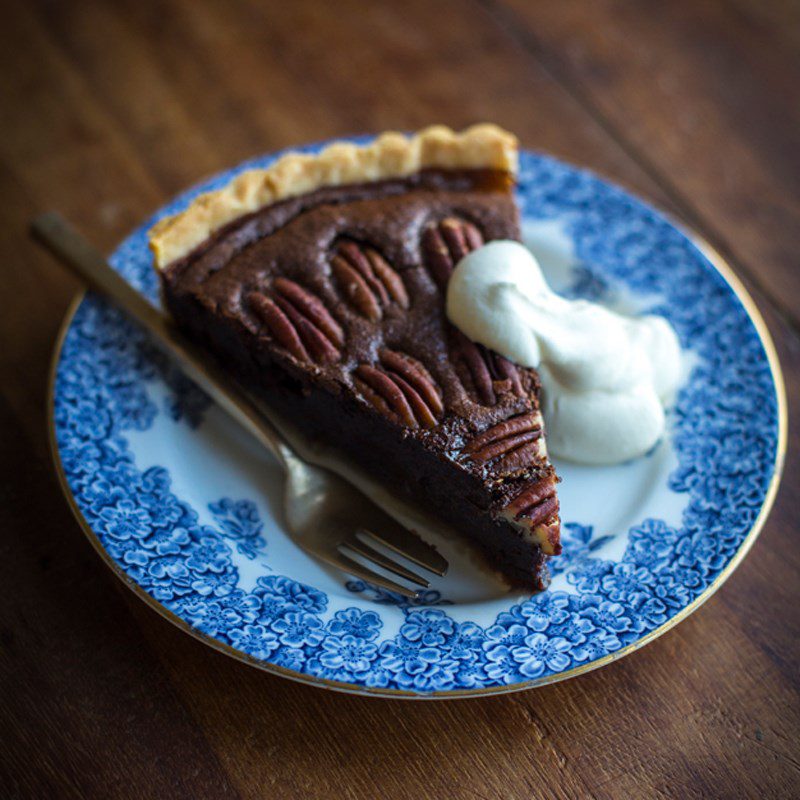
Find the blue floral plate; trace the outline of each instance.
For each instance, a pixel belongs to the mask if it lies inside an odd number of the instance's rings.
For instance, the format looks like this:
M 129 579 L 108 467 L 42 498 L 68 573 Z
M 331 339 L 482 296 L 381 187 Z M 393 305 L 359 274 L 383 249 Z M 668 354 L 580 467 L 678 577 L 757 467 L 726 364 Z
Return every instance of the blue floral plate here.
M 482 572 L 455 540 L 439 542 L 452 568 L 416 605 L 325 567 L 301 553 L 281 528 L 279 467 L 152 348 L 144 336 L 104 302 L 88 295 L 68 318 L 55 362 L 52 397 L 55 464 L 78 520 L 104 559 L 133 590 L 174 623 L 220 650 L 269 671 L 327 688 L 388 696 L 453 697 L 522 689 L 574 676 L 617 659 L 657 637 L 693 611 L 719 587 L 748 551 L 765 519 L 776 490 L 785 442 L 785 404 L 778 361 L 761 318 L 737 279 L 719 259 L 647 205 L 589 173 L 530 152 L 522 153 L 518 194 L 527 239 L 556 289 L 631 311 L 655 311 L 671 320 L 687 353 L 687 379 L 669 416 L 669 435 L 644 458 L 609 469 L 560 464 L 564 555 L 552 561 L 551 589 L 533 597 L 512 594 Z M 266 156 L 218 176 L 174 200 L 120 245 L 112 257 L 113 266 L 156 303 L 159 296 L 145 234 L 155 219 L 183 208 L 199 192 L 218 187 L 244 168 L 265 165 L 275 156 Z

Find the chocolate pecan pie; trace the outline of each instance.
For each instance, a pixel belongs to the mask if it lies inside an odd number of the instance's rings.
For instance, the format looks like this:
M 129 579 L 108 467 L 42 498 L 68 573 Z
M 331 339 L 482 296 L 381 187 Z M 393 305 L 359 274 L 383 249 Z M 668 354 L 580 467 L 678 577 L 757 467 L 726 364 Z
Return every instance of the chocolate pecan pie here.
M 313 155 L 289 153 L 267 168 L 242 173 L 221 190 L 199 197 L 182 213 L 157 223 L 150 236 L 167 306 L 182 329 L 214 354 L 245 385 L 312 436 L 334 446 L 394 490 L 424 505 L 477 546 L 490 566 L 515 587 L 541 590 L 547 583 L 546 557 L 560 553 L 556 475 L 547 458 L 536 371 L 518 366 L 468 339 L 448 322 L 443 305 L 449 273 L 463 256 L 489 239 L 519 239 L 518 212 L 512 195 L 518 155 L 514 137 L 492 125 L 479 125 L 460 133 L 436 126 L 411 136 L 387 132 L 365 146 L 338 142 Z

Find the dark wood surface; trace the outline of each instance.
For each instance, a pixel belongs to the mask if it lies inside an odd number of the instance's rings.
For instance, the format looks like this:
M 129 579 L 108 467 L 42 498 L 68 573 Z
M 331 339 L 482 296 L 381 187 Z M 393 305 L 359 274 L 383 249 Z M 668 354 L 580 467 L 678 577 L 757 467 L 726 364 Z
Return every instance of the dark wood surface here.
M 72 518 L 53 475 L 46 438 L 45 402 L 50 356 L 61 320 L 77 286 L 26 240 L 26 223 L 36 211 L 57 207 L 107 250 L 168 197 L 201 177 L 263 151 L 346 133 L 492 120 L 517 132 L 523 144 L 593 168 L 671 212 L 715 243 L 751 289 L 775 339 L 784 369 L 792 419 L 800 403 L 800 5 L 794 0 L 618 1 L 424 0 L 379 3 L 182 0 L 174 3 L 14 0 L 4 3 L 0 36 L 0 291 L 0 494 L 4 509 L 0 552 L 0 796 L 5 798 L 428 797 L 527 798 L 800 797 L 800 551 L 797 540 L 800 475 L 796 432 L 791 429 L 785 476 L 773 513 L 751 553 L 727 584 L 693 617 L 641 651 L 584 677 L 521 694 L 448 703 L 412 703 L 345 696 L 282 680 L 239 664 L 181 633 L 130 594 L 102 564 Z

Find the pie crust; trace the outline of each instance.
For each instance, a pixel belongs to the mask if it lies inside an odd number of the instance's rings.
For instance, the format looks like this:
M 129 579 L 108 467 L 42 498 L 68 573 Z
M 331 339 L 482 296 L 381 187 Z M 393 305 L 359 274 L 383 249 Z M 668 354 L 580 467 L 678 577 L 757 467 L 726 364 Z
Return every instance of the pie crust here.
M 185 256 L 225 225 L 275 202 L 305 194 L 327 186 L 337 186 L 406 177 L 425 169 L 471 170 L 488 169 L 516 174 L 518 166 L 517 138 L 494 124 L 479 124 L 457 133 L 445 126 L 431 126 L 411 136 L 395 132 L 384 133 L 365 146 L 337 141 L 316 154 L 289 152 L 267 168 L 243 172 L 222 189 L 200 195 L 182 212 L 159 221 L 150 232 L 150 245 L 154 254 L 156 267 L 160 269 Z

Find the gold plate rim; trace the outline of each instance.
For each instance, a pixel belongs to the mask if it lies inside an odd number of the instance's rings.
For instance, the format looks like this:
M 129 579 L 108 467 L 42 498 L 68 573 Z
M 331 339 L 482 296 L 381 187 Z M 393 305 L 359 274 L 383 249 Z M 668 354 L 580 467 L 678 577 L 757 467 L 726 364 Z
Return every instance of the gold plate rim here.
M 746 556 L 763 528 L 773 506 L 783 472 L 788 434 L 788 413 L 784 379 L 777 352 L 767 326 L 755 302 L 733 269 L 715 248 L 702 237 L 676 221 L 663 211 L 658 211 L 677 229 L 690 240 L 724 279 L 743 306 L 754 326 L 767 356 L 778 405 L 778 438 L 773 475 L 758 516 L 735 554 L 713 582 L 694 600 L 673 617 L 638 640 L 615 652 L 589 663 L 561 673 L 507 686 L 417 693 L 407 690 L 360 686 L 313 676 L 256 659 L 197 630 L 160 603 L 126 575 L 105 549 L 78 507 L 65 475 L 59 454 L 54 421 L 56 376 L 64 340 L 77 310 L 86 295 L 80 292 L 71 302 L 59 329 L 49 369 L 47 407 L 47 427 L 51 456 L 61 489 L 77 523 L 103 561 L 129 589 L 155 611 L 182 631 L 225 655 L 266 672 L 304 684 L 354 695 L 392 699 L 437 700 L 473 698 L 514 693 L 563 681 L 588 673 L 621 659 L 645 646 L 669 631 L 697 610 L 722 586 Z

